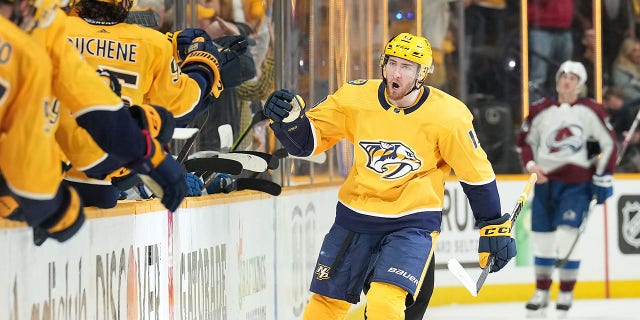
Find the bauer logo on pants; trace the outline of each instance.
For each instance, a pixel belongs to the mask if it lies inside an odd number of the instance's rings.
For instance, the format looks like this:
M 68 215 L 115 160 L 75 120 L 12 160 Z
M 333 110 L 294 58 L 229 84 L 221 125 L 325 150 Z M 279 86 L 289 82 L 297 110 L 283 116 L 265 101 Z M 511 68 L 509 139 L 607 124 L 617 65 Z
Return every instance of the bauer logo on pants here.
M 620 250 L 626 254 L 640 254 L 640 196 L 632 195 L 620 196 L 617 206 L 618 218 L 618 233 L 619 237 L 618 241 Z

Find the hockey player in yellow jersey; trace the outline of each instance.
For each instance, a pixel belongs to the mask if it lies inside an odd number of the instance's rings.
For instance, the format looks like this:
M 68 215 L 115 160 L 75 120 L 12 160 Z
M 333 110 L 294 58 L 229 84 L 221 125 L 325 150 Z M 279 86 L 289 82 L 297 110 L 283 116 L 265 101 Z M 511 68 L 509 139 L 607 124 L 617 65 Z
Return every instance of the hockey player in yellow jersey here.
M 119 79 L 122 89 L 122 98 L 131 105 L 142 105 L 148 103 L 165 107 L 174 115 L 177 126 L 184 126 L 190 123 L 199 113 L 203 112 L 224 88 L 219 70 L 218 52 L 210 39 L 200 38 L 201 47 L 196 46 L 188 53 L 180 56 L 166 35 L 155 30 L 124 22 L 133 1 L 123 0 L 82 0 L 75 3 L 71 9 L 72 16 L 66 20 L 66 37 L 95 68 L 108 71 Z M 98 146 L 75 134 L 77 129 L 63 131 L 65 144 L 73 145 L 86 144 L 81 153 L 75 153 L 72 161 L 81 165 L 71 169 L 66 178 L 86 190 L 96 190 L 105 189 L 107 195 L 114 193 L 108 190 L 110 180 L 117 181 L 120 188 L 125 189 L 131 184 L 122 182 L 132 180 L 119 178 L 129 173 L 114 166 Z M 95 202 L 96 206 L 107 207 L 115 205 L 115 198 L 110 201 Z M 96 199 L 101 199 L 99 192 L 96 192 Z M 105 175 L 109 175 L 106 180 L 101 180 Z M 182 58 L 177 62 L 175 58 Z
M 516 253 L 515 242 L 511 235 L 509 214 L 502 214 L 494 173 L 485 153 L 479 144 L 472 125 L 472 115 L 463 103 L 438 89 L 422 85 L 432 67 L 432 50 L 426 38 L 403 33 L 392 38 L 386 45 L 380 61 L 382 80 L 358 80 L 348 82 L 313 108 L 305 112 L 303 99 L 284 89 L 273 92 L 265 104 L 264 114 L 272 120 L 271 126 L 276 136 L 291 155 L 306 156 L 325 151 L 344 138 L 354 144 L 354 164 L 339 191 L 335 222 L 324 239 L 316 265 L 310 289 L 313 293 L 304 311 L 304 319 L 343 319 L 352 304 L 358 302 L 365 278 L 371 272 L 371 285 L 367 295 L 366 319 L 404 319 L 405 300 L 413 301 L 423 280 L 439 234 L 444 203 L 444 182 L 453 169 L 469 201 L 480 233 L 478 253 L 480 266 L 485 268 L 489 255 L 496 256 L 496 263 L 491 268 L 491 273 L 500 270 Z
M 60 117 L 72 118 L 71 122 L 75 125 L 79 125 L 87 138 L 101 147 L 105 156 L 115 161 L 119 166 L 123 165 L 140 174 L 147 175 L 159 185 L 163 193 L 162 203 L 170 210 L 176 210 L 187 192 L 181 168 L 177 162 L 163 150 L 158 141 L 150 136 L 148 125 L 149 121 L 143 116 L 137 116 L 124 106 L 122 100 L 110 90 L 90 65 L 86 63 L 71 44 L 67 42 L 64 36 L 64 22 L 59 22 L 67 16 L 57 8 L 57 1 L 44 0 L 36 2 L 49 15 L 32 28 L 31 35 L 37 44 L 44 47 L 50 59 L 53 72 L 49 84 L 52 89 L 52 95 L 59 100 L 54 103 L 54 112 L 49 115 L 55 134 L 59 134 L 58 121 Z M 11 0 L 7 7 L 17 7 L 22 0 L 16 3 Z
M 74 235 L 80 228 L 85 220 L 80 198 L 74 189 L 65 184 L 61 184 L 62 176 L 61 158 L 55 143 L 56 107 L 51 97 L 52 69 L 47 52 L 24 31 L 30 31 L 39 23 L 45 24 L 50 14 L 44 7 L 39 7 L 25 0 L 14 3 L 3 0 L 0 3 L 0 46 L 3 53 L 0 59 L 0 217 L 5 218 L 19 213 L 26 222 L 34 228 L 34 241 L 38 244 L 50 237 L 62 242 Z

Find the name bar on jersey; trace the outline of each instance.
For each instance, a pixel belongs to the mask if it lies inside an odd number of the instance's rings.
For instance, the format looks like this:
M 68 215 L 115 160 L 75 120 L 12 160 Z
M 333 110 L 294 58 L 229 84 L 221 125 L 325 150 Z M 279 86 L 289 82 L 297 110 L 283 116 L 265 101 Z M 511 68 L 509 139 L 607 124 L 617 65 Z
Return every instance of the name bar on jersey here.
M 121 43 L 123 42 L 108 39 L 81 37 L 76 37 L 68 39 L 84 56 L 85 53 L 91 56 L 94 56 L 122 62 L 129 62 L 134 63 L 136 62 L 137 44 L 133 43 Z

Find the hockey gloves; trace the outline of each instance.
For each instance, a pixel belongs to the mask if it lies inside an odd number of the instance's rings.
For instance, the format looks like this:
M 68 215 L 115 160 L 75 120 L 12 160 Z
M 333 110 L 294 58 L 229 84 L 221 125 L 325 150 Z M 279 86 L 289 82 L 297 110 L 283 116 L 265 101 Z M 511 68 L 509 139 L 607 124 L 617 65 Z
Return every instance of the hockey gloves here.
M 503 268 L 517 253 L 515 241 L 511 236 L 511 227 L 510 214 L 505 214 L 499 218 L 488 221 L 479 222 L 480 232 L 479 245 L 478 249 L 479 257 L 479 266 L 484 269 L 487 265 L 489 260 L 489 256 L 494 256 L 494 263 L 491 268 L 490 272 L 496 272 Z
M 285 89 L 281 89 L 273 92 L 267 99 L 264 108 L 264 115 L 275 122 L 283 122 L 288 123 L 300 117 L 304 116 L 304 109 L 305 105 L 304 101 L 300 96 L 296 95 Z
M 189 189 L 188 196 L 192 197 L 193 196 L 201 196 L 202 194 L 202 190 L 204 187 L 204 183 L 201 178 L 196 175 L 193 173 L 186 173 L 185 176 L 185 180 L 187 185 Z
M 152 137 L 157 139 L 162 145 L 168 144 L 171 140 L 176 126 L 176 123 L 172 113 L 163 107 L 153 105 L 143 104 L 139 106 L 135 105 L 130 107 L 129 110 L 133 118 L 137 121 L 140 128 L 148 128 L 149 131 Z
M 223 90 L 223 86 L 220 74 L 220 61 L 223 57 L 218 51 L 217 47 L 206 32 L 202 29 L 190 28 L 171 33 L 167 33 L 168 39 L 172 42 L 174 49 L 174 58 L 180 65 L 183 72 L 188 74 L 197 73 L 206 79 L 207 83 L 206 91 L 209 91 L 217 98 Z
M 47 217 L 43 217 L 42 212 L 30 210 L 25 213 L 26 217 L 27 223 L 33 227 L 33 240 L 35 245 L 39 246 L 43 244 L 48 238 L 52 238 L 60 242 L 63 242 L 69 239 L 78 232 L 85 220 L 82 203 L 78 194 L 75 189 L 64 183 L 60 185 L 59 192 L 61 199 L 61 205 L 54 213 Z
M 206 187 L 207 194 L 224 193 L 228 193 L 236 189 L 236 183 L 232 176 L 228 174 L 224 173 L 215 173 L 215 177 L 213 181 L 210 185 Z
M 605 174 L 601 175 L 595 174 L 597 175 L 593 175 L 592 180 L 591 191 L 593 196 L 597 198 L 597 204 L 603 204 L 613 193 L 613 179 L 611 174 Z

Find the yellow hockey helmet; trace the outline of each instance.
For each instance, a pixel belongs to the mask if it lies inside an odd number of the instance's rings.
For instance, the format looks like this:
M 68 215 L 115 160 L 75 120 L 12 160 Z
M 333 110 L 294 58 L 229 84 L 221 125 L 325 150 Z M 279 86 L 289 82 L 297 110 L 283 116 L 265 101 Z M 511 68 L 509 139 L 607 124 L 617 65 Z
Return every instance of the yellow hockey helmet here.
M 389 56 L 398 57 L 418 64 L 419 68 L 417 76 L 417 82 L 421 83 L 425 80 L 428 73 L 432 72 L 433 64 L 433 56 L 431 46 L 429 42 L 426 38 L 419 36 L 415 36 L 409 33 L 400 33 L 394 37 L 386 44 L 383 55 L 381 56 L 380 65 L 384 77 L 386 78 L 384 67 L 386 64 Z

